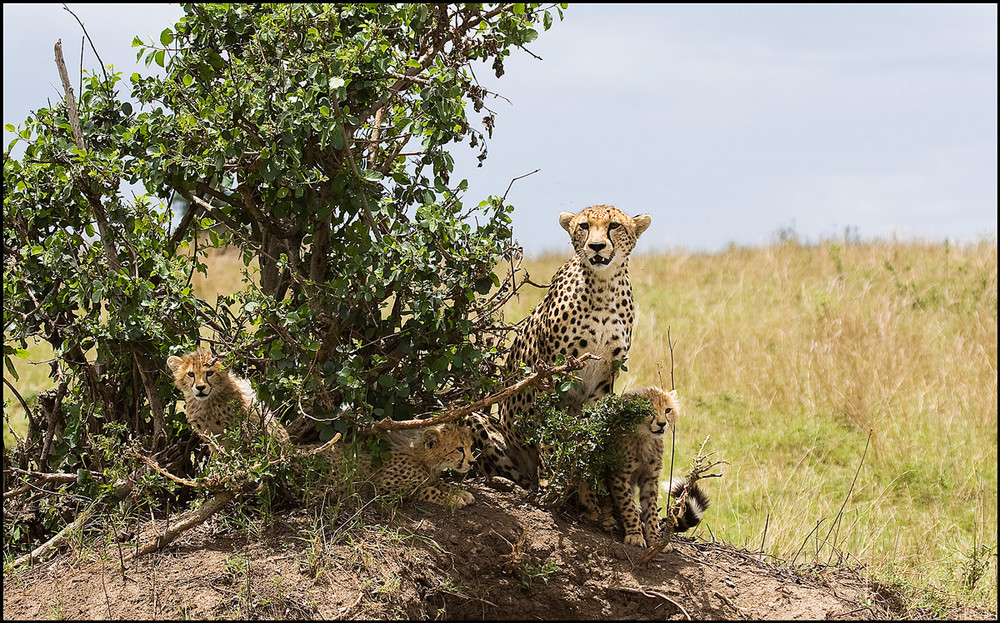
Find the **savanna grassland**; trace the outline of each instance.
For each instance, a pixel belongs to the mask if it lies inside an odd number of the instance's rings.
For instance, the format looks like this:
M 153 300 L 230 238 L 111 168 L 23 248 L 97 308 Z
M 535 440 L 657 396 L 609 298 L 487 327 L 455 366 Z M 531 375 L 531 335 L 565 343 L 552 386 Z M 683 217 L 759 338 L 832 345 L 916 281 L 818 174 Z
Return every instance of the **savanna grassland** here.
M 997 594 L 997 245 L 993 240 L 966 245 L 940 243 L 826 241 L 808 246 L 790 239 L 762 248 L 732 248 L 712 255 L 677 251 L 635 255 L 630 266 L 638 315 L 629 360 L 616 389 L 655 383 L 670 387 L 671 377 L 684 403 L 676 437 L 674 472 L 683 473 L 707 436 L 706 450 L 725 460 L 722 477 L 704 483 L 714 502 L 698 535 L 768 552 L 785 561 L 863 564 L 873 577 L 905 588 L 915 600 L 929 606 L 955 600 L 995 607 Z M 208 278 L 195 274 L 191 285 L 207 301 L 240 286 L 238 253 L 210 256 Z M 21 378 L 14 384 L 28 400 L 46 386 L 47 366 L 30 364 L 49 356 L 36 347 L 30 359 L 17 362 Z M 553 254 L 524 261 L 534 282 L 544 283 L 567 257 Z M 544 292 L 527 285 L 505 311 L 509 322 L 523 318 Z M 5 395 L 5 411 L 17 427 L 20 417 Z

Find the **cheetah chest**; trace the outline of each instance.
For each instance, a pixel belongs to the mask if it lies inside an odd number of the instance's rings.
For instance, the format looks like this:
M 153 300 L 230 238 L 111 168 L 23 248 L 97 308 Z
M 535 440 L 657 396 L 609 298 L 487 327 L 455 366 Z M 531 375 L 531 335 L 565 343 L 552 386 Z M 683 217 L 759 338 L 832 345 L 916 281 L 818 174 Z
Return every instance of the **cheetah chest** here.
M 574 299 L 573 313 L 568 320 L 569 326 L 558 349 L 562 353 L 578 356 L 588 352 L 601 359 L 587 362 L 579 374 L 581 381 L 571 396 L 571 400 L 578 403 L 588 402 L 612 391 L 612 361 L 624 359 L 629 351 L 633 314 L 631 290 L 626 277 L 609 282 L 594 284 L 581 283 L 582 288 Z

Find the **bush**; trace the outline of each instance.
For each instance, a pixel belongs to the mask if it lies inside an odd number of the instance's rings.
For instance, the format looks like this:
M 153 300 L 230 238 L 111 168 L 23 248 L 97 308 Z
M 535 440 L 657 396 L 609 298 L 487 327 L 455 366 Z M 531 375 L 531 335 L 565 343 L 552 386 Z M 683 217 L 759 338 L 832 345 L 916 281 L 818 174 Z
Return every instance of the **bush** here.
M 194 347 L 204 335 L 233 363 L 246 366 L 262 400 L 286 420 L 318 421 L 321 439 L 365 429 L 381 418 L 404 419 L 480 395 L 503 378 L 501 339 L 506 328 L 495 313 L 513 288 L 503 288 L 494 267 L 517 251 L 509 228 L 511 207 L 495 196 L 464 208 L 465 181 L 452 182 L 451 143 L 467 141 L 482 162 L 495 119 L 469 69 L 472 62 L 489 62 L 499 77 L 507 55 L 537 38 L 536 23 L 551 24 L 551 15 L 536 4 L 497 5 L 353 4 L 184 5 L 185 16 L 151 43 L 135 40 L 139 58 L 164 69 L 159 76 L 131 75 L 133 105 L 119 96 L 121 75 L 102 72 L 87 76 L 79 97 L 32 113 L 4 153 L 4 358 L 6 368 L 36 340 L 51 345 L 53 391 L 28 412 L 29 430 L 16 456 L 4 457 L 30 472 L 103 471 L 111 458 L 94 443 L 95 436 L 132 439 L 159 450 L 187 441 L 187 422 L 172 409 L 177 395 L 164 368 L 166 357 Z M 238 247 L 249 275 L 244 290 L 210 301 L 197 299 L 189 284 L 194 270 L 205 272 L 204 247 Z M 485 115 L 481 132 L 467 120 L 466 104 Z M 11 156 L 17 143 L 25 144 L 23 157 Z M 126 184 L 147 192 L 130 198 Z M 175 209 L 184 216 L 175 225 L 169 215 Z
M 624 458 L 616 443 L 623 435 L 632 435 L 641 421 L 654 417 L 655 412 L 649 399 L 639 396 L 608 395 L 593 404 L 583 405 L 582 414 L 575 414 L 559 408 L 560 392 L 551 392 L 540 399 L 540 409 L 537 418 L 528 421 L 523 418 L 516 421 L 515 426 L 528 442 L 542 449 L 542 478 L 547 479 L 552 486 L 568 495 L 574 491 L 573 482 L 581 478 L 599 495 L 608 494 L 604 475 L 624 467 Z

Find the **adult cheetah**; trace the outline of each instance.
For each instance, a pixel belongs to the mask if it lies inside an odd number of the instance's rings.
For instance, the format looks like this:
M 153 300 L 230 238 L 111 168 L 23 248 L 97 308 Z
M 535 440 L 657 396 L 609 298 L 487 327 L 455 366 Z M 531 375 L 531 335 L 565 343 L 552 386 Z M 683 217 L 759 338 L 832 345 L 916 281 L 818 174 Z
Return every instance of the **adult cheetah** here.
M 612 392 L 617 369 L 613 362 L 625 360 L 630 346 L 634 314 L 632 291 L 628 271 L 628 258 L 638 238 L 650 226 L 651 218 L 648 214 L 631 217 L 612 206 L 596 205 L 576 213 L 562 212 L 558 222 L 569 234 L 576 253 L 553 276 L 549 290 L 518 330 L 506 360 L 507 367 L 511 369 L 520 364 L 552 364 L 558 355 L 579 356 L 588 352 L 601 358 L 588 361 L 578 374 L 580 380 L 570 392 L 564 407 L 579 413 L 582 406 Z M 489 477 L 502 476 L 528 489 L 538 488 L 538 450 L 525 443 L 511 425 L 519 418 L 535 418 L 537 390 L 528 388 L 500 403 L 497 418 L 481 413 L 469 417 L 475 443 L 480 450 L 479 470 Z

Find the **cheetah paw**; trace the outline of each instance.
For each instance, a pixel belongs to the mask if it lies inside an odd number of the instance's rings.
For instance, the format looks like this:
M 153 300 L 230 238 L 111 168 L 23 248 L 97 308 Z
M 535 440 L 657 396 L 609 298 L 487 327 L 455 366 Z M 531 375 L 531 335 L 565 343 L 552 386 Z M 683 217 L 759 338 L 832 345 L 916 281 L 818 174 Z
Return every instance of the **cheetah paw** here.
M 638 547 L 646 548 L 646 541 L 644 537 L 640 534 L 626 534 L 625 539 L 626 544 Z

